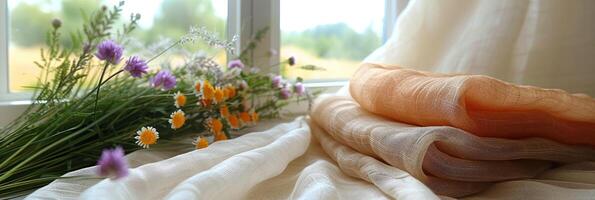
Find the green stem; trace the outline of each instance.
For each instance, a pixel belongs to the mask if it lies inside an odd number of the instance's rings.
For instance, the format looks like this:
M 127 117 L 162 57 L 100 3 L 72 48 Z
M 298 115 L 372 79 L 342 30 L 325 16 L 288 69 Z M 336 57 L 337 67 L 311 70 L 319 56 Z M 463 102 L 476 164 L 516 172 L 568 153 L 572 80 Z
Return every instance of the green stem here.
M 34 141 L 41 135 L 37 135 L 29 141 L 13 154 L 3 162 L 0 165 L 0 169 L 1 169 L 6 165 L 14 158 L 18 155 L 25 149 Z
M 121 70 L 117 71 L 117 72 L 113 74 L 104 81 L 103 80 L 103 84 L 102 82 L 101 85 L 105 84 L 105 83 L 113 78 L 124 71 L 125 70 Z
M 95 101 L 93 112 L 95 114 L 96 114 L 97 103 L 99 98 L 100 88 L 102 84 L 104 75 L 105 75 L 106 71 L 109 66 L 110 63 L 106 61 L 101 74 L 99 82 L 97 86 Z M 95 116 L 97 115 L 93 115 Z
M 97 125 L 102 121 L 109 117 L 116 111 L 124 107 L 129 105 L 132 101 L 127 102 L 122 104 L 117 107 L 111 112 L 94 121 L 85 127 L 69 135 L 64 137 L 57 141 L 49 145 L 38 151 L 23 161 L 19 163 L 8 171 L 4 173 L 0 177 L 0 182 L 4 181 L 20 168 L 30 162 L 34 159 L 43 154 L 47 151 L 69 140 L 73 139 L 80 134 Z M 137 94 L 133 99 L 139 96 L 141 96 Z

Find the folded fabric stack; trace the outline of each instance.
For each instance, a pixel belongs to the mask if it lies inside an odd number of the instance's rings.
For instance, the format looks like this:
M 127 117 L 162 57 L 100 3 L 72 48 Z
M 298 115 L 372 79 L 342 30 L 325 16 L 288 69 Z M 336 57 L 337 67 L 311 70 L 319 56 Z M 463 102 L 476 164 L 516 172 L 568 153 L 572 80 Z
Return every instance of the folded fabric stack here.
M 312 132 L 320 141 L 324 149 L 338 164 L 344 172 L 371 182 L 389 194 L 399 176 L 410 178 L 401 180 L 412 190 L 424 190 L 415 180 L 419 180 L 437 194 L 452 197 L 462 197 L 480 192 L 496 182 L 532 178 L 560 164 L 595 160 L 595 100 L 584 94 L 570 94 L 560 90 L 550 90 L 527 86 L 517 86 L 484 76 L 468 75 L 440 75 L 403 68 L 370 64 L 363 64 L 350 82 L 350 95 L 334 95 L 321 98 L 316 102 L 311 116 L 313 121 L 324 130 L 317 132 L 314 124 Z M 405 170 L 396 177 L 374 176 L 392 170 Z M 362 156 L 366 161 L 341 152 L 343 148 Z M 411 194 L 401 190 L 392 197 Z M 369 166 L 382 166 L 370 170 Z

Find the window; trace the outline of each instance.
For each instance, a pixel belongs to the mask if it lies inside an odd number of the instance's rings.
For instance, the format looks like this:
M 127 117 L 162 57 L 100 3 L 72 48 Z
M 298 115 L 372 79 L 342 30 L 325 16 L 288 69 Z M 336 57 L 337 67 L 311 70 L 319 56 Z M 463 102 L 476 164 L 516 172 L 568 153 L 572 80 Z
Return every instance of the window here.
M 27 91 L 26 86 L 34 85 L 40 70 L 33 62 L 39 59 L 39 49 L 45 45 L 45 34 L 50 28 L 52 19 L 57 18 L 62 21 L 62 27 L 63 45 L 68 46 L 68 35 L 82 25 L 81 13 L 89 13 L 103 5 L 110 7 L 120 2 L 120 0 L 64 0 L 58 1 L 36 0 L 9 0 L 7 5 L 10 25 L 8 31 L 9 36 L 8 61 L 8 80 L 9 92 L 20 92 Z M 139 23 L 139 30 L 134 31 L 132 35 L 140 41 L 131 41 L 131 46 L 142 49 L 147 46 L 158 43 L 164 38 L 178 38 L 187 32 L 190 26 L 204 26 L 213 31 L 219 33 L 221 37 L 225 37 L 225 32 L 227 13 L 227 1 L 215 0 L 157 0 L 148 2 L 144 0 L 126 0 L 121 21 L 126 21 L 132 12 L 141 14 L 141 19 Z M 215 52 L 207 52 L 216 56 L 221 61 L 226 61 L 224 51 L 220 50 Z M 192 49 L 198 49 L 195 47 L 185 47 Z M 134 51 L 134 47 L 126 50 Z
M 307 82 L 338 80 L 346 80 L 351 76 L 365 57 L 382 44 L 382 36 L 385 0 L 379 0 L 360 1 L 354 0 L 327 0 L 323 1 L 313 0 L 285 0 L 280 3 L 281 58 L 286 58 L 290 56 L 295 56 L 298 65 L 312 64 L 324 68 L 324 71 L 311 71 L 301 70 L 295 67 L 283 67 L 281 73 L 288 78 L 303 77 Z
M 160 40 L 160 35 L 168 38 L 177 37 L 184 33 L 190 25 L 202 25 L 211 30 L 221 33 L 221 37 L 239 35 L 238 49 L 242 49 L 255 32 L 265 27 L 270 27 L 268 36 L 259 46 L 251 59 L 262 67 L 262 73 L 279 72 L 290 78 L 298 76 L 304 77 L 309 85 L 328 86 L 328 81 L 336 80 L 345 81 L 357 67 L 359 61 L 384 41 L 390 34 L 398 12 L 404 8 L 409 0 L 377 0 L 365 1 L 347 0 L 343 1 L 337 0 L 319 1 L 309 0 L 154 0 L 127 0 L 122 18 L 126 18 L 132 12 L 141 14 L 140 27 L 135 33 L 135 37 L 140 38 L 141 46 Z M 25 100 L 30 97 L 25 86 L 33 84 L 39 70 L 31 61 L 39 59 L 39 48 L 43 43 L 44 34 L 48 29 L 53 18 L 57 17 L 62 20 L 64 30 L 72 30 L 83 22 L 78 17 L 81 11 L 88 12 L 101 5 L 114 5 L 121 0 L 6 0 L 0 2 L 0 101 L 13 100 Z M 290 57 L 295 55 L 298 65 L 311 64 L 326 68 L 326 71 L 306 71 L 293 68 L 281 69 L 272 69 L 266 68 Z M 224 62 L 227 57 L 221 52 L 208 52 L 216 54 L 219 61 Z M 279 52 L 276 56 L 263 57 L 271 52 Z

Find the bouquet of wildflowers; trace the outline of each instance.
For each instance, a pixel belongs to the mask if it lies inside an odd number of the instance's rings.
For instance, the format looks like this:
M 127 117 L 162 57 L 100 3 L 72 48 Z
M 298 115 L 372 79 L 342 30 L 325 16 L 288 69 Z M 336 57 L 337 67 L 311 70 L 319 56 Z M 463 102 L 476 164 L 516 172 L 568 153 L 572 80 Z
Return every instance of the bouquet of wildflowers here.
M 17 119 L 0 131 L 0 196 L 16 195 L 44 185 L 58 178 L 76 178 L 61 176 L 66 172 L 98 164 L 98 175 L 117 179 L 127 174 L 127 166 L 123 158 L 124 153 L 153 146 L 182 134 L 192 134 L 195 139 L 192 145 L 198 149 L 207 147 L 210 143 L 232 138 L 233 132 L 256 124 L 262 118 L 278 117 L 280 109 L 292 101 L 305 101 L 309 103 L 314 94 L 306 90 L 299 79 L 295 82 L 286 81 L 279 75 L 265 75 L 256 73 L 243 63 L 250 63 L 245 54 L 252 49 L 244 49 L 237 58 L 222 66 L 203 54 L 193 53 L 179 66 L 169 67 L 167 63 L 156 66 L 153 61 L 175 47 L 182 45 L 190 45 L 197 41 L 204 41 L 212 48 L 222 48 L 232 55 L 234 38 L 230 41 L 220 40 L 204 28 L 191 28 L 188 34 L 162 48 L 150 58 L 126 52 L 127 35 L 136 28 L 140 15 L 130 15 L 130 21 L 115 31 L 114 24 L 119 18 L 123 3 L 111 8 L 104 7 L 90 15 L 82 30 L 71 37 L 73 47 L 65 48 L 59 44 L 61 21 L 54 20 L 47 38 L 48 48 L 41 51 L 41 61 L 34 63 L 43 70 L 36 87 L 32 105 Z M 279 65 L 293 65 L 296 59 L 290 58 Z M 262 36 L 257 34 L 256 39 Z

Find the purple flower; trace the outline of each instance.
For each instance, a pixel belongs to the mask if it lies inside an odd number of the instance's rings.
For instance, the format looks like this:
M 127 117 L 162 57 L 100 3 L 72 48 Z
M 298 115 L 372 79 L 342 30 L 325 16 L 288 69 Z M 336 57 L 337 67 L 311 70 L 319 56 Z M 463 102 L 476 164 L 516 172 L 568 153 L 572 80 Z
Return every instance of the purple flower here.
M 128 164 L 124 157 L 124 152 L 122 148 L 118 146 L 114 149 L 104 149 L 102 153 L 100 158 L 97 163 L 98 167 L 97 174 L 103 177 L 108 177 L 111 179 L 117 179 L 122 178 L 128 175 Z
M 239 69 L 243 69 L 245 67 L 243 63 L 242 64 L 241 60 L 237 59 L 235 60 L 233 60 L 228 63 L 228 69 L 238 68 Z
M 177 82 L 175 77 L 170 71 L 166 70 L 161 70 L 150 80 L 151 86 L 157 88 L 162 86 L 164 91 L 165 90 L 169 90 L 175 87 Z
M 274 88 L 278 88 L 281 87 L 282 77 L 279 75 L 275 76 L 272 79 L 272 84 Z
M 288 64 L 291 66 L 295 65 L 295 63 L 296 61 L 294 56 L 291 56 L 288 60 Z
M 108 62 L 114 65 L 118 64 L 121 61 L 123 53 L 123 49 L 122 47 L 111 40 L 106 40 L 102 42 L 97 46 L 97 53 L 95 54 L 98 59 L 107 61 Z
M 147 73 L 148 67 L 145 61 L 141 59 L 137 56 L 131 56 L 126 62 L 126 66 L 125 64 L 124 70 L 129 72 L 130 73 L 132 77 L 140 78 L 142 75 Z
M 305 88 L 303 84 L 301 82 L 297 82 L 294 86 L 294 91 L 298 96 L 302 96 L 305 92 Z
M 281 87 L 280 94 L 280 98 L 283 99 L 288 99 L 290 98 L 292 94 L 290 89 L 287 87 L 283 87 L 282 89 Z

